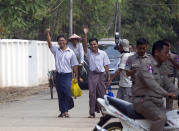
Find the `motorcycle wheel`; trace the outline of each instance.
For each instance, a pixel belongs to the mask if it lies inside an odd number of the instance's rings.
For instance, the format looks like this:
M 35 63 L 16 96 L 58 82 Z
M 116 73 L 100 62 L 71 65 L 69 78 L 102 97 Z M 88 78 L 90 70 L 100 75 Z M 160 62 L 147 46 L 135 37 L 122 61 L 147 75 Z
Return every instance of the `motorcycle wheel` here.
M 113 122 L 108 124 L 103 128 L 109 131 L 122 131 L 122 126 L 120 122 Z

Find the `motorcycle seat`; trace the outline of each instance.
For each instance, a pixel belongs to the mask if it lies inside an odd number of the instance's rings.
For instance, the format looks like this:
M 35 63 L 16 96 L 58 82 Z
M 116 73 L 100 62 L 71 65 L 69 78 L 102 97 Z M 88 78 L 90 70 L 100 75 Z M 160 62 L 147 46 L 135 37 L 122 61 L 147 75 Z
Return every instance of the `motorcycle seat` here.
M 110 104 L 120 111 L 122 113 L 125 115 L 126 115 L 130 118 L 135 119 L 144 119 L 144 117 L 140 114 L 136 112 L 132 103 L 125 101 L 121 99 L 116 98 L 107 96 L 107 98 L 109 102 L 109 104 Z

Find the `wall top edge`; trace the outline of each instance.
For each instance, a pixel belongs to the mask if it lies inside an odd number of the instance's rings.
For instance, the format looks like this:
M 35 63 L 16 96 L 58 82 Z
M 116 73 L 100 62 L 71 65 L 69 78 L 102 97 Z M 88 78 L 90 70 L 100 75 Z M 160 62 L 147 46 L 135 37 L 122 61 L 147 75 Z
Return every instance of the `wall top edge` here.
M 47 44 L 47 41 L 31 40 L 19 39 L 0 39 L 0 42 L 31 42 L 29 43 L 34 42 Z M 57 44 L 57 42 L 52 42 L 52 44 Z

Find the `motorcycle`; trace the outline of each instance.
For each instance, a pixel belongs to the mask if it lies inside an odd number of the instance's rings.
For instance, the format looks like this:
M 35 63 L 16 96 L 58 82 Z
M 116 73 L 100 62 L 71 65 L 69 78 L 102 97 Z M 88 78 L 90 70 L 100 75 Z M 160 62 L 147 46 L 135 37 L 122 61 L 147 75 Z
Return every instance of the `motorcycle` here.
M 103 115 L 100 119 L 100 120 L 93 130 L 94 131 L 113 131 L 117 130 L 122 131 L 149 131 L 151 125 L 151 121 L 146 119 L 140 114 L 139 114 L 135 111 L 132 103 L 113 97 L 111 97 L 106 95 L 105 94 L 104 99 L 100 98 L 97 99 L 98 102 L 101 106 L 101 111 Z M 179 110 L 166 111 L 167 121 L 164 128 L 165 131 L 179 131 Z M 114 122 L 106 123 L 113 118 L 118 118 L 119 120 L 118 122 Z M 178 107 L 179 105 L 179 96 L 177 96 L 178 102 Z

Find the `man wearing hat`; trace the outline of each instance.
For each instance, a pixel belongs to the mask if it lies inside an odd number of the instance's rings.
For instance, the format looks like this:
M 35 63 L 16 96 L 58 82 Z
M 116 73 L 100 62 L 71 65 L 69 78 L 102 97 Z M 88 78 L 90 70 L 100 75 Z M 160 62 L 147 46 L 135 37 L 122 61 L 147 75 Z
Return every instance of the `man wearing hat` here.
M 120 73 L 119 89 L 117 93 L 117 97 L 124 100 L 129 101 L 131 101 L 131 92 L 132 82 L 130 76 L 127 76 L 126 73 L 125 69 L 126 67 L 126 62 L 128 58 L 128 57 L 132 55 L 129 51 L 129 41 L 127 39 L 123 39 L 120 41 L 119 50 L 121 54 L 120 59 L 119 69 L 118 67 L 118 69 L 115 73 L 111 78 L 112 79 L 108 82 L 107 86 L 111 84 L 112 80 Z
M 83 68 L 84 58 L 84 52 L 82 44 L 80 43 L 81 37 L 75 34 L 73 34 L 69 37 L 69 41 L 67 45 L 69 48 L 73 50 L 76 56 L 79 63 L 78 69 L 79 77 L 78 79 L 82 82 L 84 80 L 79 76 L 82 76 L 83 72 L 82 70 L 84 67 Z
M 67 46 L 74 51 L 75 54 L 77 58 L 79 63 L 82 64 L 84 63 L 84 52 L 82 44 L 80 43 L 81 37 L 75 34 L 72 34 L 69 38 L 69 42 Z

